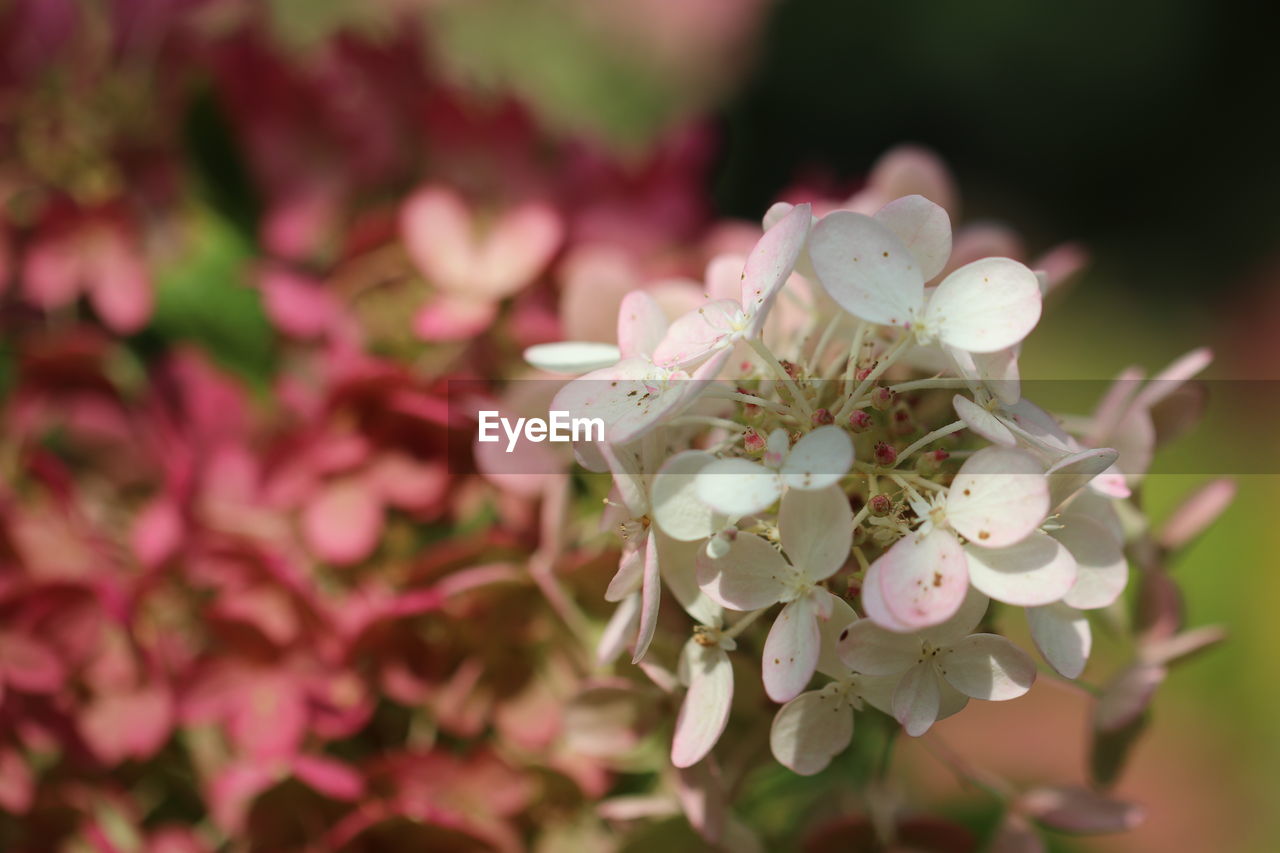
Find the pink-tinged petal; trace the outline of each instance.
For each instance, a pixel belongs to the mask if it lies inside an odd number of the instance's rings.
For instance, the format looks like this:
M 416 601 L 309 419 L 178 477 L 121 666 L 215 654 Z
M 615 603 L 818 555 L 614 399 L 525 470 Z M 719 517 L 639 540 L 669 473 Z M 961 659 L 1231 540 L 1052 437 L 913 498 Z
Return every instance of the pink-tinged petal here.
M 48 310 L 59 308 L 73 301 L 79 293 L 81 285 L 81 265 L 76 244 L 71 240 L 46 237 L 39 237 L 24 252 L 21 279 L 24 297 L 37 307 Z
M 652 357 L 668 331 L 668 321 L 665 313 L 653 296 L 642 290 L 633 290 L 624 297 L 620 306 L 617 321 L 617 341 L 621 357 L 628 358 L 640 356 Z
M 678 768 L 690 767 L 703 759 L 715 745 L 727 725 L 733 697 L 733 668 L 725 651 L 718 646 L 704 647 L 691 638 L 682 651 L 681 667 L 688 681 L 688 688 L 677 717 L 671 752 L 672 764 Z
M 956 539 L 948 532 L 936 530 L 927 535 L 909 534 L 894 545 L 876 561 L 880 576 L 880 589 L 885 605 L 897 622 L 915 629 L 943 623 L 955 614 L 964 600 L 969 584 L 966 555 Z M 868 614 L 874 616 L 868 607 Z
M 423 460 L 409 454 L 397 451 L 382 451 L 364 474 L 364 479 L 386 504 L 408 511 L 428 511 L 441 505 L 447 495 L 451 479 L 444 461 L 437 459 Z M 553 468 L 548 460 L 542 466 L 533 470 L 544 473 L 561 470 L 565 462 Z
M 774 702 L 786 702 L 801 693 L 811 680 L 816 669 L 821 640 L 813 598 L 806 594 L 787 604 L 775 619 L 764 645 L 762 673 L 766 693 Z
M 456 293 L 466 293 L 476 263 L 472 216 L 464 201 L 449 189 L 430 187 L 418 191 L 406 200 L 400 211 L 401 236 L 412 261 L 429 282 L 441 289 Z
M 567 341 L 562 342 L 539 344 L 526 348 L 523 353 L 523 359 L 531 366 L 552 373 L 564 375 L 577 375 L 613 366 L 621 359 L 622 355 L 620 348 L 611 344 L 592 342 Z
M 531 201 L 501 215 L 482 244 L 477 261 L 477 283 L 481 292 L 495 299 L 505 298 L 531 284 L 546 267 L 561 246 L 564 236 L 564 227 L 560 217 L 549 205 Z
M 1060 674 L 1069 679 L 1078 678 L 1083 672 L 1091 650 L 1092 633 L 1088 620 L 1082 612 L 1060 603 L 1026 610 L 1033 639 L 1037 648 L 1046 661 Z
M 34 801 L 36 784 L 34 775 L 29 764 L 18 750 L 7 745 L 0 745 L 0 808 L 12 815 L 21 815 L 29 811 Z
M 162 495 L 148 503 L 141 511 L 134 521 L 130 539 L 133 552 L 141 564 L 149 568 L 161 565 L 173 557 L 181 546 L 185 530 L 185 526 L 179 506 L 170 498 Z
M 741 306 L 735 300 L 714 300 L 699 306 L 676 319 L 653 351 L 653 363 L 669 367 L 686 367 L 697 363 L 715 351 L 728 345 L 735 332 L 734 319 L 741 311 Z
M 853 515 L 846 494 L 835 485 L 823 489 L 813 490 L 792 489 L 785 494 L 781 502 L 778 520 L 783 548 L 791 564 L 816 583 L 831 576 L 842 567 L 849 558 L 852 546 Z
M 747 260 L 744 256 L 736 254 L 715 256 L 707 265 L 704 286 L 706 298 L 712 300 L 730 300 L 742 305 L 746 304 L 743 295 L 744 268 Z
M 975 261 L 991 257 L 1016 258 L 1023 257 L 1025 247 L 1022 240 L 1016 232 L 1007 226 L 994 223 L 977 223 L 964 225 L 957 229 L 954 235 L 952 255 L 948 264 L 948 272 Z
M 242 829 L 253 801 L 263 792 L 274 785 L 278 779 L 278 769 L 262 764 L 240 763 L 227 766 L 217 773 L 209 787 L 207 794 L 211 815 L 215 823 L 225 832 L 237 833 Z
M 1118 599 L 1127 585 L 1128 577 L 1128 564 L 1120 544 L 1102 523 L 1084 515 L 1068 512 L 1062 518 L 1063 526 L 1051 534 L 1070 551 L 1078 567 L 1076 582 L 1063 598 L 1064 603 L 1076 609 L 1095 609 L 1109 606 Z
M 101 761 L 109 765 L 115 765 L 126 759 L 145 760 L 153 756 L 167 741 L 174 725 L 174 709 L 172 697 L 167 689 L 159 686 L 148 686 L 135 691 L 101 694 L 84 710 L 79 719 L 79 730 L 88 746 Z
M 847 474 L 854 461 L 854 448 L 848 434 L 840 427 L 829 425 L 813 430 L 797 441 L 785 458 L 780 469 L 783 480 L 789 487 L 803 490 L 824 489 L 835 484 Z
M 1235 499 L 1237 488 L 1235 481 L 1227 479 L 1217 479 L 1202 485 L 1179 505 L 1168 518 L 1159 531 L 1158 540 L 1161 546 L 1169 550 L 1176 550 L 1184 547 L 1199 536 L 1221 516 Z
M 1177 663 L 1225 641 L 1228 636 L 1226 629 L 1221 626 L 1210 625 L 1186 631 L 1168 638 L 1144 640 L 1139 654 L 1143 661 L 1154 665 L 1167 666 Z
M 605 440 L 612 445 L 625 444 L 658 426 L 664 419 L 673 416 L 691 401 L 688 376 L 682 372 L 670 373 L 642 358 L 622 359 L 612 367 L 594 371 L 569 382 L 555 395 L 550 409 L 569 412 L 571 417 L 601 418 L 605 425 Z
M 337 565 L 350 565 L 369 557 L 377 546 L 384 524 L 384 508 L 378 495 L 368 484 L 358 479 L 348 478 L 334 481 L 324 486 L 307 504 L 302 514 L 302 530 L 308 544 L 319 558 Z
M 700 554 L 697 567 L 699 586 L 707 596 L 720 605 L 733 610 L 750 611 L 771 605 L 779 601 L 787 588 L 787 580 L 795 575 L 795 571 L 766 540 L 753 534 L 739 532 L 733 540 L 727 552 L 723 557 L 716 559 Z
M 1146 711 L 1159 685 L 1163 683 L 1168 673 L 1164 666 L 1140 662 L 1130 666 L 1116 675 L 1104 688 L 1095 705 L 1093 722 L 1096 729 L 1103 732 L 1116 731 L 1130 724 Z
M 1085 443 L 1092 445 L 1104 444 L 1107 437 L 1131 408 L 1135 396 L 1140 388 L 1145 372 L 1140 368 L 1131 366 L 1122 371 L 1111 384 L 1094 410 L 1091 427 L 1085 438 Z
M 973 634 L 957 642 L 938 656 L 937 663 L 940 673 L 950 685 L 969 697 L 992 701 L 1003 701 L 1023 696 L 1035 681 L 1036 667 L 1028 655 L 1005 638 L 994 634 Z
M 1118 458 L 1118 452 L 1110 448 L 1095 448 L 1070 454 L 1059 460 L 1046 470 L 1050 488 L 1050 508 L 1055 509 L 1112 466 Z
M 867 618 L 875 624 L 887 630 L 899 633 L 911 633 L 915 628 L 897 619 L 884 601 L 883 588 L 883 566 L 880 559 L 871 564 L 864 578 L 860 593 L 861 604 Z
M 1017 345 L 1035 326 L 1041 314 L 1041 296 L 1036 276 L 1022 264 L 1006 258 L 990 258 L 971 263 L 949 274 L 931 294 L 924 312 L 924 320 L 945 345 L 976 353 L 990 353 Z
M 915 145 L 898 145 L 886 152 L 872 166 L 868 179 L 869 187 L 886 201 L 917 193 L 949 211 L 954 211 L 958 203 L 954 182 L 945 164 L 934 151 Z
M 874 214 L 875 219 L 893 231 L 912 254 L 923 277 L 927 281 L 938 275 L 944 268 L 951 253 L 952 239 L 950 218 L 944 208 L 919 195 L 909 195 L 890 202 Z
M 1138 408 L 1151 409 L 1171 394 L 1178 390 L 1189 380 L 1207 368 L 1213 359 L 1213 352 L 1207 348 L 1199 348 L 1180 357 L 1145 384 L 1135 397 L 1134 406 Z
M 99 317 L 108 328 L 119 334 L 130 334 L 142 328 L 150 317 L 153 309 L 153 293 L 147 270 L 124 234 L 113 230 L 95 235 L 93 247 L 88 252 L 87 263 L 91 264 L 91 269 L 87 270 L 87 295 Z
M 695 480 L 697 498 L 704 504 L 725 515 L 736 518 L 760 512 L 778 500 L 783 490 L 782 480 L 775 471 L 745 459 L 735 458 L 714 461 L 702 468 Z
M 697 497 L 697 475 L 716 459 L 713 455 L 704 451 L 692 450 L 675 454 L 664 463 L 653 478 L 650 493 L 651 512 L 654 520 L 663 533 L 679 541 L 691 542 L 704 540 L 713 534 L 718 527 L 713 509 Z
M 957 395 L 953 399 L 953 406 L 957 415 L 971 431 L 996 445 L 1012 448 L 1016 446 L 1017 439 L 1004 423 L 991 412 L 963 396 Z
M 972 545 L 966 547 L 969 577 L 973 586 L 992 599 L 1016 606 L 1040 606 L 1062 599 L 1077 580 L 1077 567 L 1074 558 L 1063 544 L 1038 529 L 1015 544 L 999 548 L 982 548 Z
M 236 695 L 228 724 L 229 733 L 238 748 L 250 756 L 263 761 L 279 758 L 292 758 L 297 752 L 307 729 L 308 711 L 308 699 L 294 674 L 281 671 L 269 671 L 253 675 Z
M 854 721 L 852 710 L 844 698 L 827 694 L 821 691 L 810 691 L 799 695 L 784 705 L 775 715 L 770 732 L 770 745 L 773 755 L 781 764 L 799 775 L 813 775 L 826 768 L 832 759 L 848 747 L 852 738 Z
M 333 759 L 312 755 L 299 755 L 293 760 L 292 767 L 293 775 L 314 790 L 332 799 L 343 801 L 354 801 L 360 798 L 364 791 L 364 781 L 360 774 L 348 765 Z
M 713 760 L 698 763 L 689 768 L 678 768 L 675 775 L 675 790 L 681 809 L 689 823 L 704 841 L 718 846 L 724 831 L 729 812 L 728 798 L 719 768 Z
M 570 249 L 560 267 L 558 277 L 561 283 L 558 310 L 565 338 L 571 340 L 616 342 L 619 309 L 624 295 L 642 285 L 642 279 L 636 263 L 626 251 L 616 247 L 598 245 L 579 245 Z
M 650 529 L 643 551 L 644 560 L 641 593 L 641 609 L 636 644 L 631 663 L 637 663 L 645 656 L 655 633 L 661 597 L 661 577 L 659 569 L 659 550 L 656 543 L 656 533 Z
M 641 596 L 637 591 L 621 601 L 608 621 L 597 646 L 596 661 L 602 667 L 611 664 L 622 652 L 628 641 L 638 629 L 641 604 Z
M 1048 853 L 1048 847 L 1031 822 L 1021 814 L 1012 810 L 1007 810 L 987 849 L 987 853 Z
M 810 240 L 809 253 L 814 268 L 824 288 L 841 307 L 867 322 L 905 327 L 914 322 L 924 300 L 924 278 L 918 264 L 907 247 L 888 227 L 868 216 L 847 211 L 836 211 L 826 216 L 814 226 Z
M 812 210 L 810 204 L 799 204 L 779 222 L 767 231 L 748 256 L 742 275 L 741 306 L 753 318 L 746 334 L 748 338 L 758 337 L 779 292 L 791 274 L 804 247 L 812 222 Z
M 497 315 L 497 305 L 493 302 L 473 298 L 438 295 L 428 301 L 413 318 L 413 331 L 422 340 L 432 342 L 460 341 L 473 338 L 490 328 Z
M 1004 406 L 1004 423 L 1027 442 L 1049 454 L 1061 455 L 1077 451 L 1079 447 L 1072 437 L 1068 435 L 1054 416 L 1025 398 L 1021 398 L 1014 404 Z
M 642 543 L 629 543 L 622 551 L 618 568 L 606 589 L 604 600 L 617 603 L 642 588 L 646 550 Z
M 966 461 L 954 479 L 948 495 L 946 507 L 947 521 L 955 530 L 978 546 L 995 548 L 1014 544 L 1026 536 L 1044 521 L 1049 509 L 1049 486 L 1039 462 L 1026 452 L 998 447 L 982 449 Z
M 893 715 L 904 728 L 907 734 L 916 737 L 923 735 L 939 717 L 941 694 L 938 676 L 931 662 L 920 662 L 903 674 L 893 694 L 892 703 Z
M 333 327 L 342 312 L 339 303 L 321 282 L 282 268 L 270 267 L 259 276 L 259 285 L 263 294 L 265 311 L 275 327 L 287 335 L 301 339 L 312 339 L 323 335 Z
M 863 620 L 848 626 L 841 634 L 838 643 L 840 658 L 849 670 L 871 676 L 883 676 L 901 674 L 916 664 L 921 656 L 921 643 L 916 636 L 888 631 L 875 624 L 872 620 Z
M 0 632 L 0 683 L 8 682 L 6 686 L 26 692 L 44 694 L 55 692 L 61 688 L 67 676 L 65 667 L 53 649 L 41 641 L 18 632 Z
M 1145 811 L 1139 806 L 1114 799 L 1082 787 L 1062 786 L 1033 789 L 1019 797 L 1018 806 L 1021 811 L 1053 829 L 1062 832 L 1086 834 L 1102 834 L 1126 832 L 1137 828 L 1144 821 Z

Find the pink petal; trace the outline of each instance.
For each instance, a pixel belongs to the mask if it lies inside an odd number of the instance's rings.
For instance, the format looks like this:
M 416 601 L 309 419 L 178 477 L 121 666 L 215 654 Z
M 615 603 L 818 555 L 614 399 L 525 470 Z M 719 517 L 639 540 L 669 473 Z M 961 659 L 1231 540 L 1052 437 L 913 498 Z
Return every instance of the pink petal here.
M 139 330 L 151 316 L 153 305 L 152 287 L 146 270 L 134 247 L 129 244 L 125 235 L 113 229 L 96 236 L 92 252 L 86 260 L 92 266 L 88 272 L 87 294 L 97 313 L 107 327 L 120 334 L 128 334 Z
M 874 218 L 894 232 L 911 252 L 926 282 L 935 277 L 943 270 L 951 253 L 952 237 L 950 220 L 945 209 L 920 195 L 907 195 L 890 202 L 874 214 Z
M 1217 479 L 1204 484 L 1182 502 L 1172 513 L 1161 528 L 1158 537 L 1160 543 L 1165 549 L 1176 550 L 1184 547 L 1210 527 L 1227 509 L 1235 499 L 1237 488 L 1235 481 L 1227 479 Z
M 340 309 L 336 299 L 326 291 L 320 282 L 279 267 L 270 267 L 263 272 L 259 279 L 259 285 L 263 293 L 265 310 L 275 327 L 286 334 L 301 339 L 309 339 L 321 336 L 333 326 L 339 315 Z
M 367 483 L 357 479 L 348 478 L 334 481 L 322 487 L 321 491 L 305 506 L 302 518 L 303 533 L 311 549 L 323 560 L 339 565 L 347 565 L 361 561 L 372 554 L 378 543 L 384 524 L 384 509 L 376 493 Z
M 82 714 L 79 721 L 80 731 L 89 747 L 100 760 L 109 765 L 115 765 L 126 759 L 144 760 L 153 756 L 167 741 L 174 725 L 174 708 L 171 693 L 161 686 L 148 686 L 132 692 L 109 693 L 98 697 Z
M 653 360 L 656 364 L 672 367 L 685 367 L 695 364 L 716 350 L 725 346 L 734 332 L 732 320 L 741 310 L 741 306 L 733 300 L 716 300 L 701 305 L 675 320 L 653 352 Z
M 641 610 L 637 638 L 632 663 L 637 663 L 645 656 L 655 633 L 661 596 L 661 580 L 655 530 L 650 529 L 643 549 L 643 579 L 641 589 Z
M 1145 817 L 1142 807 L 1111 798 L 1088 789 L 1070 786 L 1034 788 L 1019 798 L 1019 808 L 1025 813 L 1051 828 L 1062 832 L 1081 833 L 1118 833 L 1136 829 Z
M 913 323 L 924 299 L 924 277 L 910 251 L 888 227 L 868 216 L 847 211 L 837 211 L 826 216 L 814 227 L 810 241 L 809 254 L 815 270 L 824 288 L 841 307 L 867 322 L 905 327 Z
M 764 644 L 762 674 L 766 693 L 774 702 L 787 702 L 801 693 L 808 684 L 815 672 L 819 654 L 821 638 L 812 597 L 806 594 L 785 605 L 774 622 Z
M 873 564 L 879 566 L 880 588 L 884 603 L 896 624 L 916 629 L 942 623 L 956 613 L 965 598 L 969 583 L 966 555 L 956 539 L 948 532 L 935 530 L 927 535 L 909 534 L 894 545 Z M 875 619 L 875 615 L 868 606 L 868 615 Z M 894 624 L 882 626 L 893 630 Z
M 479 299 L 439 295 L 422 307 L 413 319 L 413 331 L 421 339 L 429 342 L 458 341 L 472 338 L 485 331 L 492 325 L 497 314 L 496 303 Z
M 464 201 L 454 191 L 441 187 L 427 187 L 416 192 L 405 201 L 400 211 L 400 231 L 408 253 L 420 272 L 437 288 L 455 294 L 464 294 L 470 290 L 471 274 L 476 262 L 472 217 Z
M 346 764 L 329 758 L 312 755 L 298 755 L 293 762 L 293 775 L 315 790 L 333 799 L 344 801 L 355 801 L 364 793 L 364 781 L 360 774 Z
M 617 343 L 622 357 L 653 356 L 668 329 L 668 321 L 662 309 L 650 294 L 641 290 L 635 290 L 625 295 L 619 308 L 617 323 Z
M 166 562 L 176 554 L 182 543 L 185 527 L 180 508 L 169 497 L 162 495 L 146 505 L 135 520 L 131 535 L 132 548 L 140 563 L 148 567 L 155 567 Z
M 671 763 L 678 768 L 689 767 L 701 761 L 715 745 L 728 722 L 733 696 L 733 668 L 725 651 L 718 646 L 704 647 L 692 639 L 687 642 L 682 654 L 682 668 L 688 672 L 688 688 L 677 717 L 671 752 Z
M 753 317 L 746 334 L 749 339 L 760 334 L 774 301 L 793 270 L 807 239 L 812 221 L 812 210 L 810 204 L 799 204 L 779 222 L 767 231 L 748 256 L 742 275 L 741 307 Z
M 0 675 L 9 686 L 30 693 L 52 693 L 60 689 L 67 676 L 62 662 L 51 648 L 42 642 L 19 632 L 6 632 L 0 635 Z
M 23 755 L 16 749 L 7 745 L 0 745 L 0 807 L 10 814 L 21 815 L 30 810 L 35 798 L 35 778 L 30 766 Z
M 546 204 L 530 202 L 503 213 L 480 245 L 474 273 L 475 285 L 479 293 L 493 299 L 505 298 L 528 285 L 541 273 L 559 248 L 564 236 L 564 227 L 558 214 Z

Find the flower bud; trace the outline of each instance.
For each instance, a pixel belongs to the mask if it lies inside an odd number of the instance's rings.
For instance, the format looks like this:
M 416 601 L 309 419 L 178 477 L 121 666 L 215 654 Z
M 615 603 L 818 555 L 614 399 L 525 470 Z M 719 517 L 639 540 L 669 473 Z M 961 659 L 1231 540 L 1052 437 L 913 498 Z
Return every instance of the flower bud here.
M 896 448 L 885 442 L 882 441 L 875 444 L 873 453 L 877 465 L 884 467 L 892 466 L 897 460 L 898 454 Z
M 793 380 L 799 380 L 802 376 L 802 371 L 799 365 L 793 362 L 786 360 L 781 360 L 780 363 L 787 375 Z
M 873 421 L 870 415 L 866 411 L 860 410 L 852 412 L 849 418 L 849 425 L 854 433 L 864 433 L 873 427 Z
M 875 389 L 871 394 L 871 403 L 873 407 L 880 411 L 886 411 L 893 406 L 896 399 L 896 393 L 888 387 L 880 386 Z
M 899 436 L 905 436 L 915 432 L 916 428 L 912 415 L 909 409 L 904 405 L 899 404 L 895 406 L 890 417 L 890 429 L 893 434 Z
M 830 410 L 823 408 L 819 408 L 813 414 L 811 419 L 814 426 L 831 425 L 834 421 L 834 417 Z
M 925 453 L 919 454 L 916 460 L 915 466 L 917 471 L 926 476 L 930 476 L 937 473 L 941 469 L 942 463 L 951 456 L 946 450 L 935 450 Z
M 748 428 L 743 435 L 743 442 L 745 451 L 749 454 L 753 455 L 763 453 L 766 446 L 765 438 L 755 429 Z
M 746 419 L 751 420 L 759 418 L 762 413 L 762 408 L 757 404 L 746 402 L 741 403 L 743 415 Z M 750 390 L 740 387 L 735 390 L 741 394 L 754 396 Z
M 877 494 L 870 498 L 869 503 L 870 513 L 877 517 L 884 517 L 890 515 L 893 510 L 893 502 L 886 494 Z

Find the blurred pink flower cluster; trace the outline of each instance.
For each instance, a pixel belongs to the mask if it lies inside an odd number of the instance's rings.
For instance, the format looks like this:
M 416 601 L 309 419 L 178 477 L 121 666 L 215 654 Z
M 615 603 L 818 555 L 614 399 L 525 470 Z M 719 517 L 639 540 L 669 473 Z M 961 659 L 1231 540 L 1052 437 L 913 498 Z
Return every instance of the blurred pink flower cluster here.
M 664 281 L 689 300 L 706 259 L 726 246 L 749 246 L 758 228 L 710 225 L 703 187 L 711 140 L 697 127 L 674 132 L 641 161 L 622 163 L 592 144 L 549 135 L 515 102 L 468 97 L 433 74 L 423 36 L 371 43 L 343 31 L 298 55 L 278 46 L 258 17 L 239 4 L 123 2 L 103 6 L 31 0 L 8 5 L 0 30 L 5 65 L 0 84 L 0 327 L 6 375 L 0 413 L 0 845 L 6 849 L 185 850 L 338 848 L 521 849 L 531 827 L 557 827 L 610 787 L 610 764 L 566 743 L 566 720 L 591 668 L 572 632 L 587 629 L 561 584 L 600 592 L 599 553 L 563 553 L 555 531 L 565 511 L 565 478 L 521 479 L 499 490 L 448 448 L 472 429 L 448 403 L 447 379 L 474 379 L 479 393 L 516 374 L 522 347 L 567 336 L 609 339 L 621 295 L 646 281 Z M 250 289 L 271 325 L 270 370 L 251 378 L 227 369 L 216 351 L 151 325 L 165 298 L 162 272 L 189 265 L 211 192 L 190 164 L 211 128 L 188 121 L 204 97 L 214 101 L 256 209 L 250 253 L 220 293 Z

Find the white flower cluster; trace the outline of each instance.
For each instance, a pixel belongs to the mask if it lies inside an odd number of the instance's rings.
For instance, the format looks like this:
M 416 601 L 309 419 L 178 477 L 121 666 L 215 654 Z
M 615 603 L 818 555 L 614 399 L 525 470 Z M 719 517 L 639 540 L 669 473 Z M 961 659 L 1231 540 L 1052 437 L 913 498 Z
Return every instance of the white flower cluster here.
M 1192 353 L 1136 394 L 1124 387 L 1107 396 L 1094 418 L 1065 423 L 1020 396 L 1019 347 L 1038 322 L 1049 278 L 1009 258 L 981 258 L 952 268 L 952 228 L 945 209 L 917 195 L 895 199 L 872 216 L 841 209 L 816 219 L 809 205 L 777 205 L 765 218 L 767 230 L 748 258 L 713 262 L 704 304 L 672 320 L 646 291 L 631 292 L 620 309 L 617 348 L 583 343 L 544 345 L 528 356 L 540 368 L 581 375 L 564 385 L 551 408 L 606 421 L 605 441 L 574 448 L 586 468 L 612 472 L 616 495 L 608 511 L 625 539 L 621 562 L 606 595 L 619 604 L 598 651 L 605 664 L 630 646 L 636 663 L 644 660 L 655 634 L 664 585 L 694 620 L 677 669 L 685 691 L 670 752 L 676 768 L 695 766 L 713 750 L 732 713 L 735 657 L 756 650 L 765 693 L 779 704 L 769 740 L 776 759 L 799 774 L 817 773 L 852 742 L 854 712 L 869 705 L 895 717 L 909 736 L 918 736 L 974 699 L 1001 701 L 1023 696 L 1036 677 L 1037 664 L 1007 638 L 986 631 L 990 600 L 1025 610 L 1035 644 L 1048 666 L 1067 679 L 1079 677 L 1091 650 L 1089 611 L 1112 606 L 1125 589 L 1129 574 L 1119 507 L 1149 461 L 1153 431 L 1139 428 L 1155 406 L 1208 363 L 1205 352 Z M 768 634 L 747 633 L 772 615 Z

